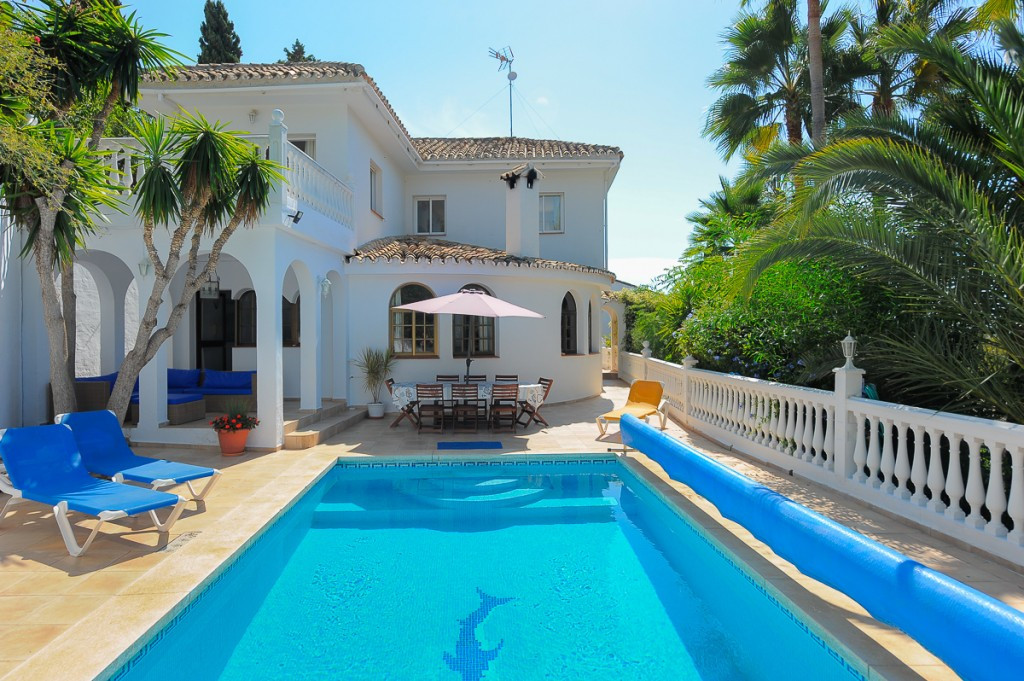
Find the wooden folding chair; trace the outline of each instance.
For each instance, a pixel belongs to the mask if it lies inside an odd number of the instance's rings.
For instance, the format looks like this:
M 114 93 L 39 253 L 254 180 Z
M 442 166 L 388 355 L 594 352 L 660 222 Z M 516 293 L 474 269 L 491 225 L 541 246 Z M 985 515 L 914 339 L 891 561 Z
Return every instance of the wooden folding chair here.
M 496 374 L 495 377 L 494 383 L 519 383 L 519 378 L 518 374 Z
M 540 413 L 540 409 L 548 397 L 554 380 L 541 377 L 538 381 L 544 388 L 544 394 L 540 405 L 535 406 L 525 400 L 519 400 L 520 413 L 516 423 L 525 427 L 533 423 L 544 426 L 549 426 L 548 422 Z
M 413 426 L 417 428 L 419 427 L 418 417 L 416 412 L 416 408 L 418 404 L 418 400 L 412 400 L 400 409 L 397 416 L 390 425 L 394 429 L 403 419 L 409 419 Z M 390 395 L 393 397 L 394 393 L 393 391 L 394 379 L 390 378 L 385 382 Z
M 444 426 L 446 409 L 444 403 L 443 385 L 437 384 L 416 384 L 416 396 L 418 404 L 418 431 L 422 432 L 426 418 L 431 418 L 430 429 L 434 432 L 443 432 Z
M 516 419 L 518 411 L 518 401 L 519 385 L 514 383 L 496 384 L 492 386 L 492 391 L 489 415 L 489 420 L 492 431 L 498 432 L 506 430 L 516 433 Z
M 481 401 L 479 397 L 479 386 L 474 383 L 452 384 L 452 396 L 454 404 L 453 411 L 453 432 L 478 432 L 481 409 Z M 486 407 L 483 411 L 486 415 Z
M 464 377 L 464 383 L 481 383 L 486 382 L 486 374 L 479 375 L 475 375 L 467 374 Z

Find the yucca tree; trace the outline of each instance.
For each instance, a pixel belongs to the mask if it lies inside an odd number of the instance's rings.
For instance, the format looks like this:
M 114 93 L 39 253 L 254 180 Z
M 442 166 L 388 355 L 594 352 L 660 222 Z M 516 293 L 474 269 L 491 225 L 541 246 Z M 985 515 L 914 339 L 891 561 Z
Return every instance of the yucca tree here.
M 762 8 L 752 11 L 744 11 L 723 36 L 727 47 L 726 64 L 709 78 L 708 84 L 723 94 L 710 107 L 703 133 L 716 141 L 720 152 L 727 160 L 739 151 L 748 156 L 756 156 L 780 138 L 797 145 L 803 141 L 805 128 L 810 130 L 811 104 L 806 30 L 799 18 L 796 0 L 770 0 Z M 852 84 L 859 75 L 858 62 L 843 47 L 849 23 L 848 11 L 842 10 L 828 15 L 821 21 L 825 114 L 827 119 L 856 107 Z
M 104 206 L 112 205 L 116 191 L 98 171 L 101 154 L 95 152 L 112 110 L 117 103 L 133 104 L 138 96 L 138 83 L 143 69 L 173 65 L 179 56 L 158 43 L 165 34 L 143 30 L 131 14 L 125 16 L 114 0 L 42 0 L 29 4 L 0 3 L 0 25 L 31 39 L 48 62 L 48 89 L 27 108 L 41 123 L 23 130 L 39 143 L 52 145 L 57 167 L 44 177 L 36 173 L 34 177 L 14 163 L 2 169 L 0 197 L 15 219 L 15 224 L 29 235 L 28 250 L 34 258 L 42 292 L 43 314 L 47 330 L 51 362 L 50 381 L 56 410 L 71 411 L 76 407 L 73 385 L 76 324 L 73 272 L 74 251 Z M 54 272 L 61 272 L 61 296 L 56 289 Z M 73 129 L 84 115 L 87 122 Z M 86 178 L 96 181 L 87 187 Z
M 274 181 L 282 179 L 275 164 L 264 159 L 258 148 L 218 123 L 211 123 L 199 114 L 182 113 L 170 124 L 163 118 L 138 117 L 131 128 L 139 149 L 132 168 L 141 172 L 131 193 L 143 230 L 143 237 L 155 280 L 142 316 L 133 349 L 126 354 L 107 406 L 123 419 L 139 372 L 174 333 L 200 288 L 215 271 L 224 246 L 238 227 L 255 225 L 266 208 Z M 183 269 L 183 286 L 165 322 L 160 325 L 158 314 L 171 281 Z M 154 238 L 158 228 L 170 231 L 169 246 L 161 253 Z M 206 264 L 199 263 L 200 249 L 209 248 Z
M 994 26 L 1009 63 L 992 56 L 968 57 L 952 39 L 930 35 L 926 28 L 914 25 L 894 27 L 879 38 L 878 48 L 884 55 L 909 54 L 936 67 L 972 125 L 958 129 L 939 116 L 913 123 L 882 115 L 847 120 L 822 150 L 778 148 L 764 156 L 759 174 L 791 173 L 801 181 L 790 213 L 769 231 L 753 239 L 738 259 L 747 290 L 771 264 L 784 260 L 809 260 L 827 256 L 844 264 L 851 274 L 886 285 L 902 302 L 902 315 L 869 344 L 868 360 L 896 386 L 932 407 L 954 404 L 963 409 L 1024 421 L 1024 220 L 1019 192 L 1024 183 L 1024 82 L 1021 72 L 1024 39 L 1012 22 L 1000 21 Z

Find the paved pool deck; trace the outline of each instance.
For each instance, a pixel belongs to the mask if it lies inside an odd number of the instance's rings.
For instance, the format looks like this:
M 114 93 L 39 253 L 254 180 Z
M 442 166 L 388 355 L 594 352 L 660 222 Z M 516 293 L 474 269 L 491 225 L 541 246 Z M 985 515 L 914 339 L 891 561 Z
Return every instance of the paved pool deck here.
M 139 449 L 140 453 L 222 468 L 224 475 L 202 509 L 192 502 L 169 536 L 160 536 L 143 520 L 108 523 L 85 556 L 69 558 L 48 507 L 32 504 L 19 505 L 0 525 L 0 679 L 91 679 L 102 673 L 135 643 L 157 629 L 228 561 L 339 459 L 390 456 L 495 456 L 495 450 L 436 452 L 437 440 L 501 440 L 501 454 L 602 453 L 621 444 L 616 429 L 599 439 L 594 417 L 625 402 L 626 384 L 610 380 L 599 397 L 568 404 L 546 406 L 542 411 L 552 425 L 543 429 L 532 427 L 515 434 L 447 435 L 416 434 L 407 422 L 391 430 L 390 419 L 364 422 L 311 449 L 226 458 L 205 450 Z M 630 465 L 735 554 L 761 574 L 777 592 L 797 606 L 871 667 L 878 679 L 958 679 L 951 670 L 907 636 L 877 622 L 849 598 L 806 577 L 684 485 L 668 480 L 660 468 L 641 454 L 630 453 Z M 1024 611 L 1024 574 L 823 488 L 735 454 L 670 422 L 668 432 L 725 464 L 835 520 Z M 92 520 L 79 518 L 76 525 L 80 537 L 92 526 Z

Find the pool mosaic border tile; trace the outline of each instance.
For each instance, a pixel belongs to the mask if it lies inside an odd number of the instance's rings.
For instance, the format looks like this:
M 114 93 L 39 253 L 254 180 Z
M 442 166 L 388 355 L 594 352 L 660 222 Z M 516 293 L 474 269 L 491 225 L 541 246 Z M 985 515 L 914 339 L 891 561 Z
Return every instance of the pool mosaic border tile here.
M 826 639 L 791 610 L 780 595 L 757 580 L 742 563 L 710 536 L 670 500 L 634 469 L 632 464 L 613 454 L 596 454 L 591 456 L 555 456 L 490 459 L 405 460 L 375 461 L 368 462 L 340 460 L 326 472 L 335 468 L 350 469 L 471 468 L 546 466 L 559 465 L 620 465 L 634 479 L 674 512 L 682 516 L 683 524 L 745 578 L 751 585 L 848 672 L 853 679 L 860 681 L 871 680 L 850 662 L 847 655 L 833 647 Z M 255 536 L 246 542 L 241 550 L 220 568 L 218 573 L 193 596 L 188 599 L 188 603 L 164 624 L 144 643 L 111 675 L 107 677 L 107 681 L 121 681 L 167 635 L 185 619 L 236 567 L 248 553 L 258 546 L 281 519 L 307 493 L 307 489 L 283 509 L 278 516 Z M 320 475 L 311 487 L 319 483 L 325 477 Z

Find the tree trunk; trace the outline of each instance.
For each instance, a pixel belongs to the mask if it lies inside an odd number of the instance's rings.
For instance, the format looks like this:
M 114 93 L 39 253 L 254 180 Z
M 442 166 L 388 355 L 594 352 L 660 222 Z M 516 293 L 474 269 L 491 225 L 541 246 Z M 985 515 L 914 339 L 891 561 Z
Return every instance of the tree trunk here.
M 823 60 L 821 26 L 820 22 L 821 12 L 820 0 L 807 0 L 807 11 L 808 19 L 807 32 L 809 59 L 809 71 L 811 95 L 812 121 L 812 141 L 816 147 L 824 146 L 825 140 L 825 108 L 823 74 Z
M 47 204 L 45 198 L 37 201 L 40 217 L 40 228 L 34 243 L 34 257 L 41 290 L 44 321 L 47 331 L 50 360 L 50 381 L 55 414 L 71 412 L 77 410 L 77 405 L 72 375 L 67 371 L 67 335 L 61 312 L 61 303 L 58 297 L 53 267 L 54 257 L 53 233 L 57 212 Z
M 785 111 L 785 125 L 788 143 L 792 145 L 799 145 L 803 141 L 802 126 L 800 111 L 799 102 L 795 97 L 786 102 Z
M 61 272 L 61 298 L 63 318 L 63 323 L 66 340 L 67 355 L 66 360 L 66 369 L 69 375 L 73 380 L 76 375 L 77 325 L 77 297 L 75 291 L 74 262 L 73 260 L 64 266 Z

